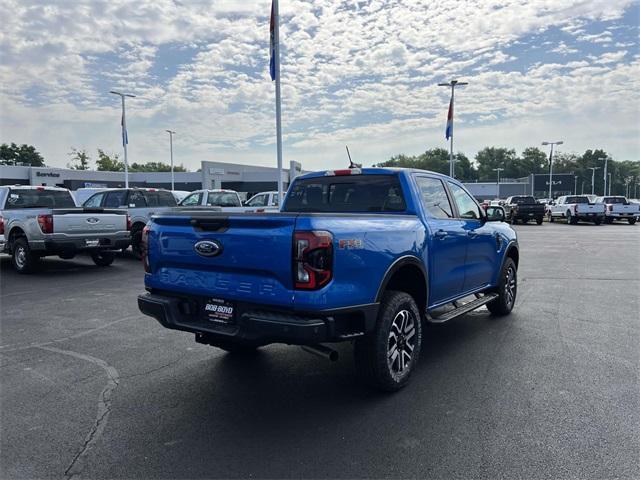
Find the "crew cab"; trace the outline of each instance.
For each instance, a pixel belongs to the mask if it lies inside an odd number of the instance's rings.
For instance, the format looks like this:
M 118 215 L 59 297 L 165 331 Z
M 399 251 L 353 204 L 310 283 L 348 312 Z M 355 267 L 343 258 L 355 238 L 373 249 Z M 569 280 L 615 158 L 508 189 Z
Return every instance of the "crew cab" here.
M 533 196 L 518 195 L 509 197 L 505 201 L 504 206 L 508 221 L 509 219 L 513 225 L 520 219 L 524 224 L 531 220 L 535 220 L 538 225 L 542 225 L 545 214 L 545 206 L 537 202 Z
M 423 322 L 443 323 L 485 305 L 495 316 L 511 313 L 516 297 L 519 250 L 515 231 L 505 221 L 502 207 L 482 209 L 460 182 L 440 174 L 421 170 L 382 168 L 351 169 L 304 174 L 296 178 L 290 187 L 280 212 L 234 214 L 209 212 L 178 211 L 155 215 L 145 229 L 143 242 L 146 294 L 138 296 L 139 309 L 168 328 L 195 333 L 195 341 L 239 354 L 273 342 L 300 345 L 309 352 L 334 359 L 338 352 L 323 343 L 353 341 L 356 369 L 367 383 L 384 390 L 397 390 L 407 383 L 420 355 Z
M 547 207 L 547 212 L 550 223 L 558 219 L 566 219 L 567 223 L 573 225 L 577 224 L 580 220 L 594 223 L 596 225 L 600 225 L 604 218 L 605 212 L 605 208 L 603 204 L 590 203 L 589 198 L 585 195 L 580 195 L 576 196 L 561 196 L 555 201 L 550 203 Z
M 630 225 L 635 224 L 640 214 L 640 205 L 632 203 L 624 196 L 608 196 L 604 197 L 596 197 L 596 203 L 605 205 L 605 222 L 610 224 L 614 222 L 614 220 L 627 220 Z
M 195 207 L 199 206 L 214 207 L 220 207 L 222 211 L 233 212 L 244 212 L 248 210 L 242 206 L 242 201 L 238 193 L 234 190 L 218 189 L 213 189 L 209 190 L 196 190 L 182 200 L 179 205 L 182 207 Z
M 99 208 L 78 208 L 69 190 L 57 187 L 13 186 L 0 187 L 0 251 L 11 255 L 14 268 L 20 273 L 28 273 L 33 271 L 41 257 L 57 255 L 64 259 L 70 259 L 80 252 L 89 253 L 95 264 L 99 266 L 108 266 L 114 261 L 114 250 L 128 247 L 130 240 L 129 224 L 126 212 Z
M 90 208 L 106 208 L 121 209 L 129 214 L 131 225 L 131 247 L 133 252 L 137 257 L 141 256 L 140 244 L 142 236 L 142 230 L 153 214 L 169 210 L 177 206 L 175 198 L 171 192 L 166 190 L 150 188 L 131 188 L 127 189 L 110 189 L 96 193 L 84 202 L 83 206 Z

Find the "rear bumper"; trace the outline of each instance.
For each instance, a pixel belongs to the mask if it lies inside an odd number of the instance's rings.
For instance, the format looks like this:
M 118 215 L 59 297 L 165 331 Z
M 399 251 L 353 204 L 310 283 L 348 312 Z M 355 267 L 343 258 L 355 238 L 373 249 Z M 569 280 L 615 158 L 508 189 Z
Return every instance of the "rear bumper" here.
M 640 214 L 631 212 L 628 213 L 624 212 L 608 212 L 604 215 L 607 217 L 616 218 L 632 218 L 640 216 Z
M 154 293 L 149 293 L 138 296 L 138 305 L 141 312 L 156 319 L 160 324 L 167 328 L 195 333 L 198 338 L 207 337 L 207 343 L 215 344 L 216 340 L 226 341 L 251 342 L 260 344 L 279 343 L 296 344 L 300 345 L 344 341 L 363 335 L 375 327 L 379 304 L 370 304 L 338 309 L 313 312 L 297 312 L 274 309 L 268 306 L 236 303 L 236 320 L 234 324 L 222 325 L 208 321 L 201 314 L 201 300 L 195 297 L 177 296 Z
M 130 245 L 130 236 L 129 232 L 124 232 L 116 235 L 89 235 L 76 238 L 76 237 L 71 238 L 67 236 L 57 238 L 53 237 L 38 241 L 29 242 L 30 248 L 40 254 L 44 253 L 54 255 L 60 253 L 71 253 L 85 251 L 110 250 L 117 250 L 125 248 Z M 98 244 L 94 244 L 95 240 Z

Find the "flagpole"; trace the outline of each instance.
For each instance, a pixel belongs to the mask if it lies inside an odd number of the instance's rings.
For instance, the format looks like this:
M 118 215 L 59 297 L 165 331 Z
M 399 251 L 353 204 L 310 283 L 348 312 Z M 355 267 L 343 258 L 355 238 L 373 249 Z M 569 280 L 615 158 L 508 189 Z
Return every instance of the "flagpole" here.
M 128 188 L 129 184 L 128 171 L 128 160 L 127 153 L 128 135 L 126 127 L 125 99 L 125 97 L 135 98 L 135 95 L 118 92 L 113 90 L 109 92 L 109 93 L 121 96 L 122 112 L 121 122 L 122 132 L 122 140 L 124 152 L 124 162 L 125 184 L 125 188 Z
M 283 190 L 282 173 L 282 140 L 281 117 L 281 97 L 280 74 L 280 60 L 279 37 L 279 4 L 278 0 L 273 0 L 274 28 L 275 77 L 276 112 L 277 153 L 278 192 L 278 205 L 282 205 Z
M 443 86 L 450 87 L 451 89 L 450 109 L 451 115 L 451 129 L 449 138 L 450 142 L 449 177 L 455 178 L 454 158 L 453 151 L 453 127 L 455 107 L 454 104 L 454 92 L 456 86 L 463 86 L 468 85 L 468 82 L 460 82 L 456 80 L 451 80 L 450 82 L 444 83 L 439 83 L 438 86 Z M 447 133 L 448 131 L 448 123 L 449 119 L 447 119 Z

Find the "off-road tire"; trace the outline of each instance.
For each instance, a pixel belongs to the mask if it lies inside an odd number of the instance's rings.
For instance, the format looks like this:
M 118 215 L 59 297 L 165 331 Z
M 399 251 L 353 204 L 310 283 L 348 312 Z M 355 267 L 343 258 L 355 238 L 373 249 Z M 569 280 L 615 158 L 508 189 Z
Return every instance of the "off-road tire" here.
M 507 257 L 500 273 L 500 280 L 496 291 L 498 297 L 486 305 L 488 310 L 493 314 L 497 316 L 503 316 L 509 314 L 512 310 L 515 303 L 517 292 L 517 268 L 512 258 Z
M 387 291 L 382 299 L 375 329 L 367 335 L 358 339 L 355 344 L 354 353 L 356 370 L 361 380 L 368 385 L 380 390 L 392 392 L 400 389 L 407 385 L 419 359 L 422 339 L 422 326 L 420 313 L 413 297 L 404 292 L 396 291 Z
M 18 273 L 25 274 L 32 273 L 36 268 L 39 262 L 39 257 L 31 252 L 27 239 L 23 237 L 19 237 L 12 242 L 12 263 L 14 268 Z
M 98 266 L 102 267 L 106 267 L 112 264 L 115 258 L 114 252 L 110 251 L 103 251 L 91 253 L 91 257 L 94 263 Z

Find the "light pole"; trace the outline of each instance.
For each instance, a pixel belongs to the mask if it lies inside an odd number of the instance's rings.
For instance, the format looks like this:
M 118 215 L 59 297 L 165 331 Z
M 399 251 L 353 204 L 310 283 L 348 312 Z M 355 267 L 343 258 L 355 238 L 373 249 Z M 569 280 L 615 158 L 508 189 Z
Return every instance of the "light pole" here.
M 443 86 L 451 88 L 451 96 L 447 120 L 446 133 L 446 139 L 450 141 L 450 170 L 449 177 L 455 178 L 454 162 L 453 153 L 453 123 L 454 101 L 454 92 L 456 86 L 463 86 L 468 85 L 468 82 L 460 82 L 456 80 L 452 80 L 447 83 L 439 83 L 438 86 Z
M 542 146 L 550 145 L 549 168 L 549 197 L 550 201 L 553 197 L 552 196 L 552 167 L 553 153 L 553 149 L 554 145 L 559 145 L 563 144 L 563 141 L 549 142 L 544 141 L 546 142 L 542 142 Z
M 577 195 L 577 182 L 578 176 L 576 175 L 574 175 L 574 195 Z
M 608 156 L 604 156 L 606 157 L 601 157 L 597 159 L 599 160 L 603 160 L 605 161 L 603 174 L 604 182 L 603 196 L 607 195 L 607 170 Z
M 126 126 L 125 101 L 125 97 L 135 98 L 135 95 L 122 93 L 115 91 L 110 91 L 109 93 L 121 96 L 122 112 L 121 122 L 122 132 L 122 138 L 124 153 L 125 182 L 125 188 L 128 188 L 129 184 L 128 177 L 128 161 L 127 152 L 128 136 Z
M 500 172 L 504 170 L 504 168 L 495 168 L 492 170 L 497 172 L 497 198 L 495 199 L 500 199 Z
M 608 190 L 607 195 L 610 196 L 611 196 L 611 178 L 612 174 L 610 173 L 608 173 Z
M 591 193 L 593 196 L 594 192 L 594 189 L 595 173 L 596 170 L 600 168 L 598 167 L 587 167 L 592 170 L 592 189 Z
M 172 141 L 173 135 L 177 132 L 167 129 L 166 132 L 169 133 L 170 143 L 170 154 L 171 176 L 171 191 L 175 190 L 174 185 L 174 171 L 173 150 L 173 145 Z

